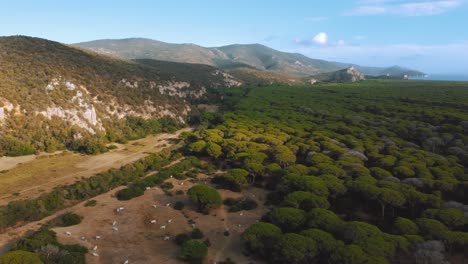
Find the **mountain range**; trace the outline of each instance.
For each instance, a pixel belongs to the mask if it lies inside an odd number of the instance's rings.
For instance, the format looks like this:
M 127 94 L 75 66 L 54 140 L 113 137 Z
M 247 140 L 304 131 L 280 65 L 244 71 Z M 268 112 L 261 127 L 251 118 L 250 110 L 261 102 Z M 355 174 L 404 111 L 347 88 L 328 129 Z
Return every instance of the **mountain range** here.
M 351 67 L 355 67 L 364 74 L 372 76 L 386 75 L 401 76 L 405 75 L 414 76 L 419 76 L 424 74 L 418 71 L 398 66 L 386 67 L 369 67 L 346 63 L 334 62 L 310 58 L 301 54 L 295 53 L 289 53 L 276 50 L 260 44 L 239 44 L 217 47 L 204 47 L 193 44 L 174 44 L 143 38 L 130 38 L 126 39 L 105 39 L 73 44 L 76 46 L 92 50 L 96 52 L 127 59 L 150 59 L 188 63 L 194 63 L 210 65 L 227 71 L 238 69 L 253 69 L 286 75 L 292 78 L 301 78 L 312 75 L 328 72 L 332 72 Z
M 218 88 L 238 86 L 242 82 L 214 66 L 142 59 L 133 61 L 114 58 L 49 40 L 20 36 L 12 37 L 0 37 L 0 155 L 14 155 L 40 151 L 52 151 L 65 148 L 77 149 L 74 142 L 89 138 L 100 139 L 107 138 L 112 141 L 142 136 L 142 129 L 150 130 L 157 125 L 144 121 L 167 118 L 183 124 L 196 108 L 196 103 L 216 95 Z

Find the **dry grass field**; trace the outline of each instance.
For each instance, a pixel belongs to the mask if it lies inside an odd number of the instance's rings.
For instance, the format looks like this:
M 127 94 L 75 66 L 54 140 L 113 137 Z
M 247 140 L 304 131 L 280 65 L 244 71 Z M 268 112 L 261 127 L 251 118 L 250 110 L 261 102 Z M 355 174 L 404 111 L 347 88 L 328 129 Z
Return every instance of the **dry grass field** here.
M 186 128 L 170 134 L 166 133 L 154 136 L 150 136 L 121 145 L 116 144 L 118 148 L 109 152 L 97 155 L 91 156 L 82 155 L 77 153 L 65 152 L 52 155 L 46 155 L 6 158 L 4 157 L 0 159 L 0 205 L 6 204 L 12 200 L 33 198 L 60 185 L 70 184 L 84 177 L 89 177 L 112 168 L 118 168 L 122 166 L 133 162 L 144 157 L 150 153 L 158 152 L 171 145 L 170 139 L 176 139 L 181 132 L 191 130 L 191 128 Z

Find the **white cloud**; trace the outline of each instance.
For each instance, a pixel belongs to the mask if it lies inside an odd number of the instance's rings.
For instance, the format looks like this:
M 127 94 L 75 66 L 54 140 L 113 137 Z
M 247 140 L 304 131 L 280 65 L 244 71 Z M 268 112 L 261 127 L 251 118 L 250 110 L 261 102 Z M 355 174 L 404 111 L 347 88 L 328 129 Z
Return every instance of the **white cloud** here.
M 464 0 L 456 0 L 418 1 L 414 0 L 410 2 L 399 0 L 365 0 L 361 1 L 358 1 L 358 6 L 352 10 L 345 13 L 346 15 L 357 16 L 382 15 L 391 15 L 414 16 L 430 16 L 444 13 L 454 9 L 464 4 Z
M 312 38 L 313 43 L 320 45 L 326 45 L 328 41 L 328 37 L 327 33 L 323 32 L 321 32 Z
M 459 43 L 451 43 L 439 45 L 398 44 L 377 46 L 379 45 L 352 45 L 344 43 L 343 45 L 309 46 L 296 48 L 288 51 L 301 53 L 312 58 L 344 62 L 354 63 L 367 66 L 382 66 L 399 65 L 417 69 L 429 73 L 434 73 L 465 72 L 468 67 L 468 42 L 461 42 Z

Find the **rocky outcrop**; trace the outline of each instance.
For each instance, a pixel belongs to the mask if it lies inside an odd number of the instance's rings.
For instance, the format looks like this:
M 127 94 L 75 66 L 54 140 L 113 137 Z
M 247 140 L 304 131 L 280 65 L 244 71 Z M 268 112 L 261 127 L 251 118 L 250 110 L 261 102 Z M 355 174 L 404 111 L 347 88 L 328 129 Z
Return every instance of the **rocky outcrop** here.
M 355 82 L 363 80 L 365 80 L 365 78 L 364 74 L 359 71 L 359 70 L 354 67 L 349 67 L 351 68 L 346 69 L 346 72 L 349 76 L 349 78 L 351 82 Z
M 312 84 L 314 84 L 317 82 L 356 82 L 360 81 L 365 80 L 365 78 L 364 74 L 360 72 L 357 68 L 353 67 L 349 67 L 349 68 L 333 72 L 324 73 L 312 76 L 308 78 L 308 82 Z

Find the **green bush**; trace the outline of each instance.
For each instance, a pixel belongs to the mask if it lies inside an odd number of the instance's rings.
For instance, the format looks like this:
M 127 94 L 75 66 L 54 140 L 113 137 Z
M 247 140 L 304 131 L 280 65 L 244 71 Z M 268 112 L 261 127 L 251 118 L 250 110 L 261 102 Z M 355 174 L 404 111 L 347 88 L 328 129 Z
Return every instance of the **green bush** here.
M 96 200 L 91 200 L 87 201 L 84 205 L 86 207 L 92 207 L 96 206 L 97 202 Z
M 116 196 L 118 200 L 129 200 L 136 197 L 140 196 L 144 194 L 144 189 L 137 187 L 130 187 L 121 190 L 117 192 Z
M 187 261 L 191 263 L 201 264 L 203 260 L 206 256 L 208 252 L 207 246 L 202 242 L 195 240 L 187 240 L 182 246 L 180 256 L 182 259 Z

